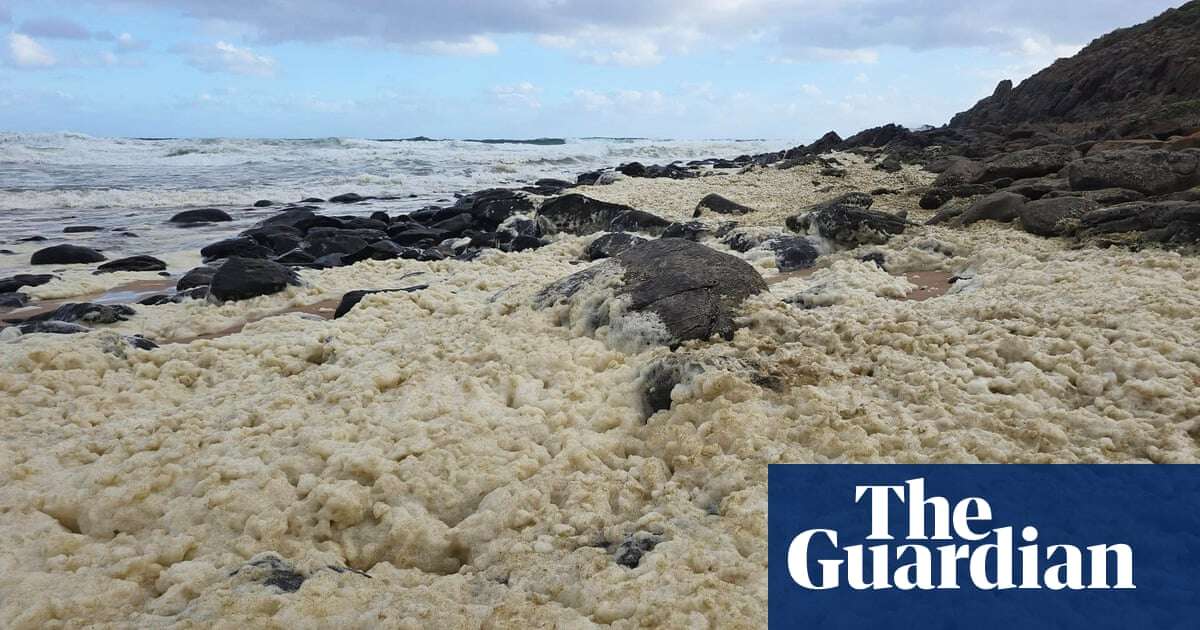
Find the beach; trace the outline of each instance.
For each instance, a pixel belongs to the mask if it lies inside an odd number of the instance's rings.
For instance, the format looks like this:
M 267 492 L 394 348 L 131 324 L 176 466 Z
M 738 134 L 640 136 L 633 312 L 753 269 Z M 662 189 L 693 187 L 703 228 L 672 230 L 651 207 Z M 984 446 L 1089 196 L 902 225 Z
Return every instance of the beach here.
M 784 272 L 760 249 L 736 252 L 720 237 L 700 236 L 702 245 L 751 263 L 769 287 L 740 304 L 732 339 L 695 339 L 672 345 L 628 343 L 612 325 L 580 326 L 566 304 L 535 306 L 544 287 L 591 265 L 583 256 L 596 235 L 554 234 L 542 248 L 508 252 L 487 248 L 472 260 L 369 260 L 331 269 L 299 269 L 300 285 L 253 299 L 135 305 L 136 315 L 80 335 L 0 335 L 0 536 L 0 625 L 7 627 L 519 627 L 765 627 L 767 612 L 767 465 L 775 463 L 1200 463 L 1200 414 L 1200 261 L 1167 248 L 1104 247 L 1032 235 L 1003 222 L 925 226 L 934 213 L 917 205 L 935 175 L 910 164 L 886 173 L 859 154 L 833 153 L 845 173 L 831 177 L 821 163 L 749 168 L 686 179 L 623 177 L 569 191 L 686 223 L 705 194 L 717 193 L 755 210 L 735 218 L 707 213 L 697 219 L 713 230 L 731 218 L 746 232 L 781 230 L 788 216 L 844 193 L 876 191 L 873 209 L 907 218 L 908 228 L 884 242 L 829 248 L 809 270 Z M 56 280 L 22 290 L 36 301 L 93 295 L 163 278 L 150 271 L 92 275 L 91 265 L 55 268 Z M 669 391 L 668 408 L 647 408 L 645 390 L 652 368 L 670 356 L 690 366 Z M 347 291 L 428 287 L 369 295 L 339 320 L 326 313 Z M 194 251 L 170 260 L 172 273 L 201 262 Z M 160 347 L 140 351 L 124 341 L 131 334 L 153 339 Z

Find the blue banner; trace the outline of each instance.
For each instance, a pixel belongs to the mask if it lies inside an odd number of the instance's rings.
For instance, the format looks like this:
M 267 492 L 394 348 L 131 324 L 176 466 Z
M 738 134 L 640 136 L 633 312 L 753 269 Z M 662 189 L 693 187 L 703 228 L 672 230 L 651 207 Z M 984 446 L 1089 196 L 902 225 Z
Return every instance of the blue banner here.
M 1200 628 L 1200 466 L 1130 465 L 772 465 L 769 472 L 769 611 L 771 628 L 869 629 L 922 628 L 1101 630 L 1140 628 Z

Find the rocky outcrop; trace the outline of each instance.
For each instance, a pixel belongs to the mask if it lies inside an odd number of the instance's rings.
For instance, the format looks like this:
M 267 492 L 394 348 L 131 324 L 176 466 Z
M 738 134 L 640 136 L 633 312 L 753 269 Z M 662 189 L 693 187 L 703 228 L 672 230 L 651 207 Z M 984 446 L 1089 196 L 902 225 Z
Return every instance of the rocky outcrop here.
M 1185 190 L 1200 184 L 1200 148 L 1174 152 L 1162 150 L 1144 151 L 1115 151 L 1102 153 L 1075 161 L 1068 168 L 1068 176 L 1072 190 L 1095 190 L 1109 188 L 1123 188 L 1150 195 L 1161 195 Z
M 1077 219 L 1098 207 L 1096 203 L 1082 197 L 1060 197 L 1028 202 L 1017 210 L 1023 228 L 1028 232 L 1036 235 L 1050 237 L 1065 235 L 1073 229 L 1068 220 Z
M 646 239 L 627 233 L 607 233 L 592 241 L 585 250 L 584 259 L 591 261 L 595 261 L 616 256 L 637 245 L 647 242 Z
M 1135 202 L 1087 212 L 1079 218 L 1079 235 L 1083 237 L 1118 234 L 1133 234 L 1141 241 L 1172 244 L 1192 244 L 1200 242 L 1200 203 L 1181 201 Z
M 568 305 L 562 323 L 582 328 L 587 334 L 607 326 L 610 342 L 630 350 L 653 344 L 675 345 L 691 339 L 705 340 L 715 335 L 731 338 L 735 328 L 734 318 L 738 308 L 747 297 L 766 290 L 767 286 L 754 267 L 741 259 L 684 239 L 659 239 L 636 246 L 615 257 L 552 284 L 538 294 L 534 302 L 540 309 L 562 304 Z
M 547 232 L 563 232 L 579 235 L 584 235 L 602 231 L 621 232 L 625 231 L 658 234 L 671 223 L 665 219 L 627 206 L 600 201 L 578 194 L 569 194 L 545 201 L 538 212 L 538 220 Z
M 1200 50 L 1200 2 L 1193 1 L 1140 25 L 1115 31 L 1096 40 L 1074 57 L 1062 59 L 1013 88 L 1011 82 L 1002 82 L 993 95 L 981 101 L 971 109 L 954 117 L 950 126 L 957 128 L 977 128 L 989 125 L 1015 125 L 1023 123 L 1090 123 L 1107 128 L 1121 135 L 1152 134 L 1162 138 L 1200 127 Z

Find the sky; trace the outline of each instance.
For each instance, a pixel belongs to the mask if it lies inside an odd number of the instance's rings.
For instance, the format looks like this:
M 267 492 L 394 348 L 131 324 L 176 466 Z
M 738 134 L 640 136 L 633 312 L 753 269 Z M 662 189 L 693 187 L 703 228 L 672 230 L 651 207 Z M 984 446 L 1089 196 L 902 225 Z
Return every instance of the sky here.
M 0 132 L 70 132 L 122 137 L 408 137 L 420 135 L 443 138 L 615 137 L 809 139 L 833 129 L 844 135 L 885 123 L 940 125 L 993 90 L 1000 79 L 1021 80 L 1104 33 L 1151 18 L 1181 0 L 673 0 L 0 0 Z

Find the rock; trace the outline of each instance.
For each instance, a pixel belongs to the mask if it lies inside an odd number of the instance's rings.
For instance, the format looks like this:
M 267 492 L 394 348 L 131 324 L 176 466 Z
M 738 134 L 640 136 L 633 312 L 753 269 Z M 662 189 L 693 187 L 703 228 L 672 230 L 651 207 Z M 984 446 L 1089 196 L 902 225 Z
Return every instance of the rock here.
M 91 329 L 79 324 L 59 321 L 28 321 L 18 325 L 17 328 L 23 334 L 35 334 L 39 333 L 48 334 L 77 334 L 90 332 Z
M 258 226 L 287 226 L 296 227 L 305 221 L 311 219 L 317 215 L 311 210 L 303 208 L 290 208 L 280 212 L 259 222 Z
M 1012 152 L 995 157 L 984 163 L 983 173 L 977 181 L 987 181 L 1003 178 L 1021 179 L 1039 177 L 1057 173 L 1073 161 L 1079 158 L 1079 154 L 1073 147 L 1064 145 L 1045 145 L 1034 148 Z
M 953 161 L 934 181 L 933 187 L 938 188 L 964 184 L 977 184 L 983 179 L 986 169 L 983 163 L 973 160 L 962 158 Z
M 642 164 L 638 162 L 631 162 L 633 163 L 623 164 L 616 168 L 616 171 L 629 177 L 644 177 L 646 174 L 646 167 Z
M 864 209 L 868 209 L 872 207 L 875 200 L 873 196 L 866 193 L 856 191 L 847 193 L 826 201 L 811 206 L 806 210 L 815 212 L 839 206 L 851 206 Z
M 381 293 L 402 292 L 408 292 L 410 293 L 426 289 L 429 285 L 417 285 L 410 287 L 394 289 L 360 290 L 348 292 L 342 298 L 335 312 L 333 318 L 338 319 L 344 316 L 358 304 L 367 296 Z
M 781 272 L 789 272 L 812 267 L 815 263 L 820 254 L 814 244 L 805 237 L 776 237 L 765 241 L 762 246 L 775 252 L 776 267 Z
M 1200 242 L 1200 203 L 1183 201 L 1148 202 L 1144 201 L 1124 204 L 1090 211 L 1080 217 L 1078 235 L 1086 237 L 1109 234 L 1140 232 L 1144 241 L 1179 244 Z
M 773 238 L 785 236 L 783 233 L 771 233 L 756 231 L 737 230 L 728 234 L 722 239 L 722 243 L 734 251 L 741 253 L 746 252 Z
M 24 307 L 29 303 L 29 298 L 26 294 L 18 292 L 2 292 L 0 295 L 0 308 L 7 308 L 12 309 Z
M 903 233 L 906 226 L 906 220 L 899 216 L 863 208 L 858 206 L 841 204 L 829 205 L 822 204 L 820 210 L 790 217 L 786 221 L 787 227 L 793 231 L 803 233 L 811 233 L 814 229 L 817 234 L 842 246 L 855 247 L 865 244 L 884 244 L 894 235 Z
M 47 321 L 55 321 L 71 323 L 102 324 L 110 324 L 122 321 L 126 321 L 136 313 L 134 309 L 126 305 L 116 305 L 85 303 L 68 303 L 60 306 L 52 312 L 45 313 L 29 318 L 26 322 Z
M 993 186 L 981 184 L 959 184 L 956 185 L 932 188 L 925 192 L 919 201 L 919 207 L 928 210 L 934 210 L 940 208 L 951 199 L 995 193 Z
M 702 222 L 695 221 L 684 223 L 672 223 L 665 228 L 661 234 L 661 238 L 681 238 L 693 241 L 699 242 L 701 238 L 709 233 L 709 228 Z
M 269 260 L 252 259 L 237 257 L 231 257 L 223 264 L 212 277 L 209 289 L 209 295 L 221 301 L 237 301 L 280 292 L 290 285 L 299 285 L 299 277 L 289 268 Z
M 63 233 L 68 234 L 81 233 L 85 233 L 101 231 L 103 228 L 96 226 L 68 226 L 63 229 Z
M 890 155 L 874 166 L 874 170 L 877 170 L 890 173 L 896 173 L 902 170 L 902 165 L 899 159 L 894 156 Z
M 565 232 L 578 235 L 586 235 L 601 231 L 639 231 L 654 234 L 661 233 L 670 223 L 666 219 L 622 205 L 603 202 L 578 194 L 570 194 L 546 200 L 538 212 L 538 221 L 548 233 Z
M 527 195 L 517 191 L 505 189 L 490 189 L 473 193 L 458 200 L 453 208 L 458 214 L 467 213 L 476 229 L 483 231 L 496 231 L 499 226 L 514 215 L 533 213 L 534 205 Z
M 203 260 L 207 262 L 218 259 L 233 257 L 254 258 L 266 259 L 275 255 L 273 250 L 258 243 L 255 239 L 246 237 L 237 237 L 216 242 L 202 248 L 200 252 Z
M 738 258 L 683 239 L 659 239 L 637 245 L 616 256 L 550 285 L 537 296 L 535 303 L 542 308 L 565 302 L 572 305 L 571 313 L 590 333 L 608 323 L 610 339 L 622 345 L 626 341 L 611 336 L 625 333 L 635 337 L 629 345 L 657 343 L 676 345 L 690 339 L 706 340 L 715 334 L 728 339 L 732 337 L 736 310 L 745 298 L 768 289 L 766 284 L 753 266 Z M 607 303 L 612 299 L 620 299 L 624 308 L 617 321 L 607 321 Z M 618 274 L 623 281 L 618 288 L 605 283 L 605 278 Z M 590 294 L 597 292 L 607 296 L 599 302 Z M 648 321 L 642 315 L 653 315 L 657 319 Z M 582 292 L 588 297 L 575 302 Z
M 637 245 L 647 242 L 646 239 L 628 233 L 620 232 L 605 234 L 592 241 L 584 252 L 584 259 L 594 261 L 616 256 Z
M 169 219 L 169 223 L 182 224 L 208 223 L 215 222 L 228 222 L 233 220 L 231 216 L 222 210 L 211 208 L 206 209 L 199 209 L 184 211 L 176 214 Z
M 754 209 L 732 201 L 716 193 L 711 193 L 702 198 L 696 207 L 693 217 L 699 217 L 702 210 L 708 210 L 719 214 L 736 215 L 744 215 L 754 211 Z
M 1200 184 L 1200 148 L 1174 152 L 1164 151 L 1115 151 L 1087 157 L 1071 163 L 1067 170 L 1072 190 L 1080 191 L 1110 188 L 1124 188 L 1150 195 L 1161 195 L 1184 190 Z
M 1065 180 L 1053 177 L 1042 177 L 1040 178 L 1029 178 L 1015 181 L 1002 189 L 1003 191 L 1018 194 L 1030 200 L 1037 200 L 1052 192 L 1070 190 L 1070 184 Z
M 121 339 L 136 349 L 149 351 L 159 348 L 159 345 L 152 340 L 140 335 L 130 335 L 128 336 L 122 336 Z
M 878 268 L 886 270 L 886 259 L 884 254 L 880 252 L 872 252 L 859 258 L 860 261 L 866 263 L 874 263 Z
M 510 252 L 517 252 L 540 248 L 547 243 L 535 237 L 524 235 L 518 235 L 509 242 L 501 245 L 502 250 Z
M 1079 197 L 1061 197 L 1034 201 L 1024 204 L 1018 211 L 1022 226 L 1025 231 L 1036 235 L 1050 237 L 1061 236 L 1069 232 L 1069 227 L 1061 223 L 1066 219 L 1077 219 L 1088 212 L 1095 210 L 1098 206 L 1095 202 Z
M 1001 222 L 1010 222 L 1018 217 L 1021 209 L 1027 201 L 1024 196 L 1009 192 L 997 192 L 980 199 L 969 206 L 957 219 L 960 224 L 966 226 L 982 220 L 991 220 Z
M 831 167 L 823 169 L 820 173 L 822 176 L 840 178 L 844 178 L 847 174 L 847 170 Z
M 325 203 L 326 201 L 325 199 L 313 197 L 307 197 L 309 198 L 302 199 L 300 203 L 308 204 L 313 203 Z
M 295 266 L 311 266 L 316 262 L 316 258 L 300 249 L 296 248 L 272 259 L 276 262 L 284 265 Z
M 684 354 L 672 353 L 653 362 L 643 368 L 639 376 L 639 380 L 642 392 L 643 412 L 644 418 L 648 419 L 656 412 L 670 409 L 672 405 L 672 391 L 678 385 L 703 372 L 703 366 L 688 359 Z
M 252 206 L 256 208 L 262 208 L 274 206 L 274 202 L 267 200 L 257 200 Z
M 217 271 L 216 267 L 206 266 L 200 266 L 186 272 L 179 280 L 176 285 L 176 290 L 181 292 L 200 287 L 206 287 L 210 285 L 213 277 Z
M 306 576 L 296 571 L 293 566 L 274 554 L 263 554 L 256 557 L 233 573 L 254 581 L 259 582 L 266 586 L 276 588 L 285 593 L 292 593 L 298 591 L 306 580 Z
M 34 265 L 84 264 L 105 261 L 106 257 L 94 249 L 70 244 L 63 244 L 42 249 L 34 253 L 29 262 Z
M 403 225 L 388 231 L 388 236 L 398 245 L 410 247 L 422 247 L 435 245 L 445 239 L 448 235 L 440 231 L 424 227 Z
M 20 238 L 15 241 L 19 243 L 30 242 L 43 242 L 48 240 L 46 237 L 38 235 Z
M 99 274 L 122 271 L 143 272 L 164 271 L 167 267 L 165 262 L 152 256 L 144 255 L 137 255 L 116 260 L 100 265 L 95 273 Z
M 614 553 L 614 561 L 620 565 L 632 569 L 638 567 L 643 556 L 653 550 L 663 539 L 659 536 L 644 532 L 638 532 L 627 537 L 617 548 Z
M 1056 190 L 1048 192 L 1043 199 L 1065 197 L 1080 197 L 1091 201 L 1100 206 L 1107 206 L 1144 200 L 1145 195 L 1136 191 L 1119 188 L 1108 188 L 1091 191 L 1066 191 Z
M 473 216 L 469 213 L 461 213 L 451 218 L 441 221 L 430 226 L 430 229 L 443 232 L 450 238 L 457 237 L 473 226 Z
M 356 193 L 346 193 L 331 197 L 328 201 L 330 203 L 349 204 L 362 202 L 371 199 L 368 197 L 364 197 Z
M 18 274 L 7 278 L 0 279 L 0 293 L 9 293 L 14 292 L 23 287 L 36 287 L 46 284 L 55 279 L 55 276 L 48 274 Z
M 332 231 L 312 232 L 301 242 L 302 250 L 315 258 L 319 258 L 332 254 L 349 255 L 360 251 L 367 247 L 370 243 L 367 239 L 361 238 L 348 230 L 336 230 Z

